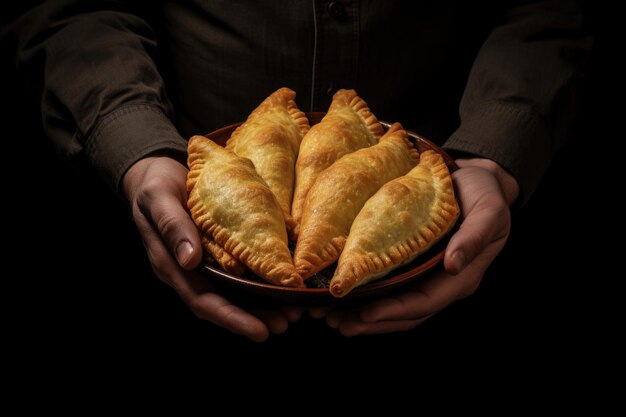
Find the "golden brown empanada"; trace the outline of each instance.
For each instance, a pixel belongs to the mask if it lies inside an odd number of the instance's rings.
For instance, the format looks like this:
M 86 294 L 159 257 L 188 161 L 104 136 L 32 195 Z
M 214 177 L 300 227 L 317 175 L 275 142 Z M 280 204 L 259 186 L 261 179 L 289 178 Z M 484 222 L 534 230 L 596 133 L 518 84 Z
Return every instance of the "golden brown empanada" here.
M 215 262 L 219 264 L 224 271 L 236 275 L 241 275 L 246 271 L 246 267 L 240 262 L 227 252 L 210 237 L 205 234 L 201 231 L 202 235 L 201 240 L 202 246 L 205 252 L 209 253 Z
M 419 164 L 406 175 L 395 179 L 386 184 L 368 200 L 352 224 L 345 246 L 330 284 L 330 291 L 333 296 L 342 297 L 356 287 L 386 275 L 392 270 L 413 260 L 451 230 L 459 215 L 459 208 L 455 198 L 451 177 L 442 156 L 431 150 L 422 153 Z
M 294 253 L 294 263 L 298 272 L 305 279 L 331 264 L 338 259 L 353 221 L 367 200 L 385 183 L 408 172 L 418 160 L 418 153 L 409 140 L 407 134 L 399 123 L 395 123 L 376 145 L 345 155 L 320 174 L 307 195 L 304 205 L 300 233 Z
M 342 89 L 336 93 L 325 117 L 306 134 L 302 140 L 295 170 L 296 181 L 291 214 L 296 225 L 292 232 L 292 239 L 296 240 L 299 233 L 299 229 L 305 197 L 318 175 L 342 156 L 362 148 L 376 144 L 384 132 L 382 126 L 377 119 L 371 112 L 364 100 L 360 98 L 354 90 L 346 90 Z
M 299 110 L 295 102 L 296 93 L 288 88 L 280 88 L 264 100 L 249 116 L 245 122 L 234 131 L 226 144 L 226 148 L 232 151 L 239 156 L 248 158 L 252 161 L 257 171 L 275 195 L 283 211 L 288 229 L 292 227 L 291 207 L 295 178 L 295 164 L 303 135 L 307 133 L 310 127 L 305 114 Z
M 295 269 L 288 245 L 283 212 L 276 198 L 265 182 L 259 175 L 249 159 L 240 157 L 202 136 L 195 136 L 190 139 L 188 146 L 188 164 L 190 168 L 187 179 L 188 205 L 192 218 L 202 231 L 226 251 L 260 277 L 270 282 L 284 286 L 303 287 L 303 281 Z

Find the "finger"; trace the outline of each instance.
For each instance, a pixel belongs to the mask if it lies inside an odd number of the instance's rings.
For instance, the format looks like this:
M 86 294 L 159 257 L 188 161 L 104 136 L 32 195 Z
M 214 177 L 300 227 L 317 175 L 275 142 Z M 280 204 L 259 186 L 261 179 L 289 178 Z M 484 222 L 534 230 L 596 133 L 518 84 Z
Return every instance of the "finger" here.
M 326 317 L 326 321 L 329 327 L 337 329 L 342 321 L 344 320 L 347 315 L 356 314 L 354 310 L 333 310 L 329 311 Z
M 172 287 L 189 307 L 197 317 L 207 320 L 234 333 L 243 335 L 254 341 L 260 342 L 266 340 L 269 335 L 268 327 L 262 321 L 231 303 L 219 295 L 212 292 L 213 288 L 207 279 L 195 271 L 185 271 L 181 269 L 150 224 L 141 216 L 136 216 L 136 223 L 141 233 L 151 263 L 157 277 Z
M 484 170 L 475 168 L 467 168 L 454 172 L 453 177 L 457 185 L 459 199 L 464 217 L 459 229 L 451 238 L 445 253 L 444 266 L 449 273 L 457 274 L 491 243 L 498 240 L 505 240 L 509 233 L 510 217 L 510 211 L 502 194 L 500 186 L 496 178 Z
M 429 316 L 416 320 L 386 321 L 374 323 L 366 323 L 360 320 L 359 314 L 346 315 L 339 325 L 338 329 L 342 335 L 349 337 L 361 335 L 381 334 L 395 332 L 406 331 L 414 328 L 432 316 Z
M 137 196 L 137 205 L 142 214 L 147 218 L 157 231 L 169 249 L 170 253 L 174 255 L 179 265 L 186 269 L 192 269 L 198 266 L 202 258 L 202 251 L 199 234 L 196 226 L 185 209 L 179 195 L 182 191 L 173 189 L 177 184 L 166 185 L 160 182 L 153 185 L 149 183 L 144 186 Z
M 363 322 L 370 323 L 391 320 L 417 320 L 431 316 L 468 293 L 470 288 L 475 289 L 474 281 L 479 282 L 482 275 L 482 272 L 475 280 L 472 275 L 475 271 L 475 267 L 468 267 L 461 274 L 453 275 L 443 272 L 437 273 L 411 290 L 385 299 L 375 301 L 363 308 L 360 317 Z
M 285 332 L 288 328 L 289 323 L 286 316 L 282 312 L 278 311 L 259 309 L 254 308 L 249 310 L 252 314 L 264 322 L 267 327 L 268 327 L 270 332 L 274 334 L 281 334 Z
M 310 317 L 316 319 L 320 319 L 327 316 L 328 312 L 332 309 L 329 307 L 311 307 L 308 309 L 309 315 Z
M 134 215 L 135 223 L 139 231 L 150 262 L 157 277 L 178 291 L 178 285 L 185 285 L 185 279 L 178 276 L 183 272 L 178 263 L 170 251 L 166 246 L 159 232 L 154 227 L 151 221 L 144 216 L 138 209 Z M 203 280 L 208 289 L 212 289 L 207 279 Z
M 181 297 L 189 306 L 197 317 L 207 320 L 236 334 L 242 335 L 256 342 L 264 342 L 269 336 L 269 330 L 267 325 L 262 320 L 234 305 L 220 295 L 210 292 L 199 294 L 195 294 L 185 297 L 181 295 Z
M 490 207 L 479 211 L 473 211 L 466 217 L 458 231 L 451 238 L 444 257 L 444 266 L 447 271 L 453 274 L 458 274 L 480 254 L 484 251 L 487 246 L 499 240 L 505 241 L 508 233 L 507 219 L 503 225 L 500 220 L 493 220 L 509 216 L 508 208 L 504 207 L 502 211 L 495 207 Z
M 247 312 L 213 291 L 206 278 L 194 271 L 185 271 L 184 275 L 172 277 L 177 293 L 197 317 L 211 322 L 236 334 L 242 335 L 256 342 L 265 341 L 269 336 L 269 328 L 265 321 Z M 280 324 L 272 323 L 276 332 L 280 332 Z
M 282 306 L 281 310 L 289 322 L 292 323 L 299 321 L 302 316 L 304 310 L 302 307 L 294 306 Z

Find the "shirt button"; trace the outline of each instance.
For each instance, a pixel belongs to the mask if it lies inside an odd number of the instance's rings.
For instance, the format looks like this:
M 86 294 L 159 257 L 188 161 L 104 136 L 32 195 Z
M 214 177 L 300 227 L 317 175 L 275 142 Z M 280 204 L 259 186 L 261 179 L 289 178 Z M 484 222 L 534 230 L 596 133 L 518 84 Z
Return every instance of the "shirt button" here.
M 342 17 L 345 13 L 345 10 L 343 5 L 341 2 L 337 1 L 332 1 L 328 4 L 327 8 L 329 15 L 336 18 Z

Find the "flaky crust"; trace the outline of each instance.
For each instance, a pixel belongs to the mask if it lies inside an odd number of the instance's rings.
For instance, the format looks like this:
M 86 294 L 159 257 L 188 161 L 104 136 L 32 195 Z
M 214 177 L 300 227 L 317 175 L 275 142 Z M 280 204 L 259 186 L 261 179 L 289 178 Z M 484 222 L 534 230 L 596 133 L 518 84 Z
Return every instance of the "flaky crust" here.
M 359 97 L 355 91 L 342 89 L 333 95 L 333 100 L 325 117 L 306 134 L 302 140 L 295 170 L 295 189 L 291 213 L 296 224 L 292 234 L 292 240 L 297 239 L 305 197 L 319 174 L 342 156 L 362 148 L 371 146 L 377 143 L 383 132 L 382 126 L 370 110 L 364 100 Z
M 234 275 L 241 275 L 246 272 L 246 267 L 229 253 L 227 252 L 211 238 L 202 232 L 201 244 L 206 253 L 210 254 L 214 261 L 225 271 Z
M 272 283 L 286 286 L 303 287 L 303 280 L 295 270 L 288 246 L 283 212 L 274 195 L 265 182 L 256 171 L 249 159 L 240 157 L 202 136 L 195 136 L 190 139 L 188 147 L 188 163 L 190 170 L 187 177 L 188 205 L 192 218 L 201 230 L 228 253 L 245 265 L 258 276 Z
M 309 122 L 305 115 L 297 106 L 295 102 L 296 93 L 288 88 L 280 88 L 265 99 L 249 116 L 245 122 L 234 131 L 226 144 L 226 148 L 233 151 L 237 155 L 251 160 L 260 176 L 264 179 L 276 197 L 283 211 L 288 229 L 293 226 L 291 214 L 291 209 L 295 178 L 295 165 L 302 138 L 309 130 Z
M 413 260 L 449 232 L 454 225 L 459 215 L 459 208 L 455 198 L 451 177 L 442 156 L 431 150 L 422 153 L 419 164 L 406 175 L 395 179 L 381 187 L 365 204 L 353 223 L 330 285 L 330 293 L 336 297 L 343 297 L 356 287 L 388 274 L 392 270 Z
M 338 259 L 353 221 L 367 200 L 385 183 L 408 172 L 417 163 L 418 153 L 400 124 L 396 122 L 377 144 L 345 155 L 320 174 L 307 195 L 304 205 L 300 234 L 294 253 L 294 263 L 298 272 L 305 279 L 328 266 Z

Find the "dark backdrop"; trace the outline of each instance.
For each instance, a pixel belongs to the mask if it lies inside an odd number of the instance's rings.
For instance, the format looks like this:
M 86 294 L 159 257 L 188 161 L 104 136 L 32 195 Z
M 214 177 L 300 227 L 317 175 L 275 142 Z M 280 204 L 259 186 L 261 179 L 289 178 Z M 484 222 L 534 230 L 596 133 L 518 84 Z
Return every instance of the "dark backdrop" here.
M 512 236 L 474 296 L 457 303 L 411 332 L 346 339 L 320 321 L 305 318 L 285 333 L 259 346 L 195 318 L 169 288 L 154 277 L 127 209 L 90 170 L 78 172 L 57 157 L 41 130 L 36 102 L 28 96 L 12 70 L 12 57 L 2 51 L 2 136 L 5 248 L 2 297 L 7 307 L 5 329 L 11 352 L 28 354 L 28 366 L 61 373 L 85 363 L 109 371 L 124 360 L 152 367 L 154 354 L 160 364 L 206 367 L 228 364 L 234 353 L 233 369 L 254 364 L 272 371 L 276 363 L 287 363 L 292 373 L 316 374 L 326 371 L 308 365 L 324 362 L 335 367 L 367 363 L 379 369 L 403 369 L 418 373 L 424 365 L 502 365 L 515 372 L 547 372 L 574 376 L 588 360 L 587 343 L 606 344 L 605 323 L 598 315 L 597 302 L 608 299 L 604 266 L 614 261 L 600 235 L 618 224 L 621 214 L 603 188 L 613 174 L 609 161 L 611 139 L 616 139 L 617 111 L 598 94 L 612 87 L 613 69 L 597 57 L 605 46 L 596 47 L 586 95 L 586 111 L 578 122 L 577 134 L 569 144 L 559 153 L 532 200 L 514 216 Z M 352 359 L 365 352 L 369 359 Z

